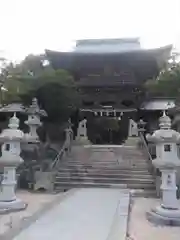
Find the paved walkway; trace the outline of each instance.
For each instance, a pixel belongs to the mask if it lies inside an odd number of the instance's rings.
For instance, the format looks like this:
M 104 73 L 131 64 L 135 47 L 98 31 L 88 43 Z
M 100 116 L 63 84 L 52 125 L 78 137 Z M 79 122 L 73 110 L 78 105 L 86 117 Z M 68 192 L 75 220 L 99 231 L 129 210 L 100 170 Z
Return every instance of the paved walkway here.
M 11 239 L 19 233 L 24 226 L 28 225 L 35 220 L 44 213 L 51 207 L 58 203 L 64 197 L 64 193 L 56 194 L 38 193 L 34 193 L 26 191 L 17 191 L 17 197 L 21 199 L 26 203 L 28 204 L 28 206 L 25 210 L 21 211 L 13 212 L 0 215 L 0 240 L 7 240 Z
M 125 240 L 127 227 L 127 223 L 129 203 L 129 193 L 122 190 L 112 189 L 80 189 L 78 190 L 73 190 L 72 194 L 68 194 L 66 198 L 65 198 L 43 215 L 35 222 L 25 229 L 17 236 L 12 240 L 38 240 L 40 239 L 47 240 L 51 239 L 54 240 L 58 239 L 65 240 Z
M 154 224 L 148 221 L 146 217 L 146 213 L 150 211 L 150 210 L 161 203 L 160 199 L 146 198 L 134 198 L 132 202 L 132 209 L 130 215 L 129 228 L 128 226 L 129 238 L 126 240 L 179 240 L 180 238 L 180 227 L 166 226 L 165 226 Z M 179 206 L 180 204 L 180 199 L 179 201 Z

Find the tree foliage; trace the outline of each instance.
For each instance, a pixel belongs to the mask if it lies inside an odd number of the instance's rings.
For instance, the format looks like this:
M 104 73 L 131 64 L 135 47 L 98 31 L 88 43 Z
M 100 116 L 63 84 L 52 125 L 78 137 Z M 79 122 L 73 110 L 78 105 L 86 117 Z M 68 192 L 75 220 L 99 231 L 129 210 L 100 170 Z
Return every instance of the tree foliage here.
M 9 90 L 4 93 L 4 102 L 8 103 L 14 101 L 22 101 L 25 105 L 30 103 L 33 97 L 37 97 L 41 106 L 46 110 L 51 121 L 61 122 L 67 120 L 73 109 L 77 106 L 79 98 L 77 92 L 75 83 L 72 76 L 64 70 L 53 70 L 49 64 L 43 64 L 46 58 L 42 55 L 36 56 L 30 55 L 20 63 L 15 65 L 9 64 L 6 68 L 6 78 L 4 82 L 4 87 Z
M 180 65 L 178 64 L 176 64 L 176 65 L 161 72 L 157 79 L 150 80 L 146 82 L 145 86 L 149 94 L 151 95 L 166 97 L 178 97 L 180 94 Z

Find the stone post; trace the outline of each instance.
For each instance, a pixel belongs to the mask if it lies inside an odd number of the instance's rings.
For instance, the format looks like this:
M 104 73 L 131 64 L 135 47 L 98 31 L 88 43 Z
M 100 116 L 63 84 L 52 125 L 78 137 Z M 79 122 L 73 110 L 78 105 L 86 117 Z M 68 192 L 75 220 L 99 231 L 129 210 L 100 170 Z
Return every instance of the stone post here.
M 176 180 L 176 172 L 180 164 L 180 160 L 177 154 L 177 145 L 180 141 L 180 134 L 176 131 L 171 129 L 171 119 L 167 116 L 165 111 L 160 119 L 160 129 L 155 131 L 152 135 L 147 135 L 147 140 L 156 143 L 156 159 L 152 161 L 154 166 L 161 171 L 161 183 L 162 199 L 162 203 L 154 209 L 149 212 L 147 216 L 148 216 L 149 220 L 159 222 L 170 225 L 180 225 L 180 206 L 179 206 L 176 194 L 177 193 Z
M 73 139 L 73 132 L 71 126 L 71 124 L 69 127 L 65 129 L 65 140 L 66 148 L 68 152 L 68 154 L 71 150 L 71 143 Z
M 128 137 L 137 137 L 138 135 L 138 128 L 137 124 L 133 119 L 129 119 L 129 126 L 128 133 Z
M 142 121 L 144 120 L 142 119 L 141 118 L 137 124 L 138 128 L 138 134 L 140 138 L 139 141 L 139 147 L 142 148 L 143 148 L 143 140 L 141 138 L 141 134 L 142 134 L 144 138 L 145 128 L 146 122 Z
M 16 186 L 16 167 L 23 162 L 23 160 L 20 156 L 21 149 L 20 147 L 20 143 L 23 139 L 24 135 L 22 131 L 18 129 L 19 125 L 19 119 L 18 119 L 15 114 L 10 120 L 8 125 L 9 129 L 5 129 L 0 135 L 0 140 L 3 144 L 2 145 L 1 152 L 2 150 L 2 155 L 0 159 L 0 164 L 4 169 L 3 179 L 1 183 L 0 198 L 0 213 L 5 213 L 11 211 L 20 210 L 25 209 L 27 205 L 21 201 L 22 200 L 16 198 L 15 190 Z
M 142 133 L 144 136 L 146 121 L 145 123 L 143 119 L 140 119 L 137 125 L 138 127 L 138 133 Z
M 79 122 L 77 133 L 76 142 L 83 144 L 89 144 L 89 142 L 87 134 L 87 121 L 88 120 L 84 119 L 83 120 Z

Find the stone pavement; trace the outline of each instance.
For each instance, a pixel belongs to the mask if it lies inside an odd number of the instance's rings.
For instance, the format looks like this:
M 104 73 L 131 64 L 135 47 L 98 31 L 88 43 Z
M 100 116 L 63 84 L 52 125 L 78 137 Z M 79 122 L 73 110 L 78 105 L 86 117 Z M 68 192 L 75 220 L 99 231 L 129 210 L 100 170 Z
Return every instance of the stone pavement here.
M 11 236 L 18 232 L 25 223 L 29 222 L 40 215 L 50 206 L 56 204 L 54 203 L 58 201 L 62 194 L 55 195 L 51 194 L 43 193 L 33 193 L 26 191 L 18 191 L 17 193 L 17 197 L 21 198 L 24 202 L 28 203 L 28 205 L 27 209 L 22 211 L 14 212 L 8 214 L 0 215 L 0 239 L 2 240 L 11 239 Z
M 146 212 L 147 212 L 158 204 L 160 200 L 159 199 L 147 198 L 134 198 L 132 204 L 132 209 L 130 215 L 130 219 L 128 228 L 129 238 L 126 239 L 129 240 L 179 240 L 180 238 L 180 227 L 164 226 L 157 226 L 152 223 L 149 222 L 146 218 Z M 180 205 L 180 201 L 179 199 L 179 203 Z
M 24 211 L 11 213 L 4 215 L 0 215 L 0 240 L 20 240 L 24 239 L 28 240 L 45 239 L 78 240 L 84 239 L 89 240 L 103 239 L 108 240 L 125 240 L 126 231 L 128 228 L 128 235 L 127 240 L 179 240 L 180 232 L 180 227 L 156 226 L 146 220 L 146 212 L 157 205 L 161 200 L 149 198 L 132 198 L 132 206 L 129 223 L 127 229 L 127 217 L 129 201 L 129 197 L 128 193 L 122 190 L 108 189 L 80 189 L 78 190 L 70 190 L 69 192 L 55 195 L 45 194 L 35 194 L 25 191 L 18 192 L 18 196 L 22 198 L 24 201 L 29 203 L 28 208 Z M 42 234 L 47 235 L 47 237 L 42 235 Z M 94 197 L 92 198 L 92 191 Z
M 12 240 L 37 240 L 41 239 L 46 240 L 52 239 L 53 240 L 57 239 L 66 240 L 125 240 L 126 236 L 129 202 L 129 195 L 128 191 L 116 189 L 93 189 L 81 189 L 69 191 L 70 194 L 44 214 L 37 220 L 15 237 Z

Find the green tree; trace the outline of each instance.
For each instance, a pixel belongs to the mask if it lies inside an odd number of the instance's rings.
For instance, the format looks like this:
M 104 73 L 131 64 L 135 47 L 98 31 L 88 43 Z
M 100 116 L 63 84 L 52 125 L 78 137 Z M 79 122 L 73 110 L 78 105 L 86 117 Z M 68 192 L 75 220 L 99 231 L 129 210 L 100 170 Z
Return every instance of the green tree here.
M 19 63 L 14 64 L 10 64 L 6 67 L 6 71 L 7 69 L 9 75 L 24 77 L 34 76 L 38 76 L 47 71 L 52 70 L 52 69 L 46 58 L 47 57 L 43 54 L 39 55 L 35 55 L 29 54 L 24 60 Z
M 49 120 L 56 122 L 62 122 L 67 120 L 72 112 L 77 106 L 79 102 L 79 98 L 75 84 L 72 77 L 66 72 L 62 70 L 55 71 L 51 70 L 51 71 L 44 73 L 38 77 L 34 77 L 20 78 L 17 80 L 21 83 L 24 84 L 23 89 L 19 95 L 22 100 L 24 104 L 29 104 L 32 98 L 32 97 L 36 97 L 39 101 L 40 105 L 47 111 Z
M 173 64 L 173 66 L 172 67 L 165 70 L 160 73 L 157 79 L 150 80 L 146 82 L 145 86 L 149 94 L 151 95 L 167 97 L 178 97 L 180 94 L 180 65 L 178 64 Z
M 25 104 L 30 104 L 33 97 L 37 97 L 37 98 L 42 106 L 47 112 L 49 117 L 49 120 L 53 121 L 60 122 L 66 121 L 69 116 L 74 109 L 79 103 L 79 97 L 77 92 L 76 85 L 74 81 L 72 76 L 67 72 L 63 70 L 53 70 L 49 64 L 42 64 L 47 59 L 42 55 L 35 56 L 33 55 L 29 55 L 20 63 L 15 65 L 9 64 L 6 68 L 6 80 L 4 81 L 4 85 L 9 91 L 5 93 L 4 102 L 21 101 Z

